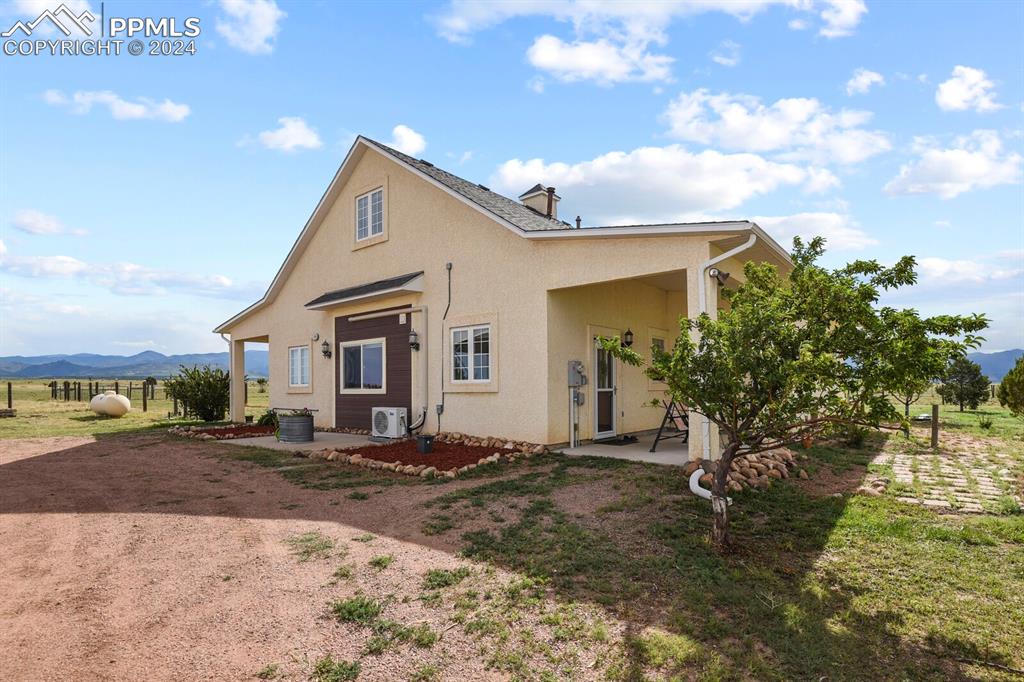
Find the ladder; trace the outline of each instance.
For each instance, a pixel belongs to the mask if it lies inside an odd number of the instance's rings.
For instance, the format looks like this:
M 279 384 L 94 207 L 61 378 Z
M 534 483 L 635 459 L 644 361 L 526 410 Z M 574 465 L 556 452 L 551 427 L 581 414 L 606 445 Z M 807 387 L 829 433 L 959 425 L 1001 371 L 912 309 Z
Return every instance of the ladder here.
M 688 443 L 688 415 L 675 400 L 663 401 L 665 408 L 665 413 L 657 434 L 649 452 L 655 452 L 659 442 L 672 439 L 678 439 L 683 443 Z

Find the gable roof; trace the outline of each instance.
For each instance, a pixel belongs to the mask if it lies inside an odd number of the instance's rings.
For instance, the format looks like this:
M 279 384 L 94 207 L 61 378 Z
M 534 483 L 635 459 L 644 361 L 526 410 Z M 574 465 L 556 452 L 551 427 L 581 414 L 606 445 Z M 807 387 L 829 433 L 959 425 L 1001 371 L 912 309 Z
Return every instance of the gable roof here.
M 422 159 L 417 159 L 376 141 L 360 135 L 356 139 L 290 250 L 263 297 L 214 329 L 215 333 L 224 333 L 232 326 L 272 301 L 326 214 L 345 179 L 351 163 L 361 149 L 372 149 L 389 157 L 410 171 L 527 240 L 640 237 L 682 234 L 700 234 L 753 232 L 784 260 L 789 260 L 789 253 L 757 225 L 745 220 L 733 221 L 574 228 L 568 223 L 548 218 L 537 211 L 491 190 L 483 185 L 471 182 L 441 169 Z
M 416 272 L 371 282 L 328 292 L 310 301 L 304 306 L 308 309 L 316 309 L 358 299 L 367 299 L 381 294 L 414 289 L 411 283 L 423 275 L 423 271 Z M 421 286 L 416 290 L 423 290 Z
M 518 228 L 527 232 L 540 230 L 565 229 L 570 224 L 549 218 L 533 209 L 495 192 L 484 186 L 461 178 L 439 168 L 424 160 L 414 158 L 376 141 L 365 138 L 361 138 L 366 142 L 429 177 L 473 203 Z

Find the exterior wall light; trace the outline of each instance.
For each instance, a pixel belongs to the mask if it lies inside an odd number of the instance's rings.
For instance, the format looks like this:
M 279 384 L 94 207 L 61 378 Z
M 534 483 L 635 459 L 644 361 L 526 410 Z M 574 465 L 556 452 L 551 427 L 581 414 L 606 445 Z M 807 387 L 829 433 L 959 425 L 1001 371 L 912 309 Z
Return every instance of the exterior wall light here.
M 331 345 L 329 341 L 325 339 L 321 345 L 321 350 L 323 357 L 329 359 L 332 355 L 331 349 Z
M 412 350 L 419 351 L 420 347 L 419 336 L 416 330 L 411 329 L 409 333 L 409 345 Z
M 632 346 L 634 341 L 634 334 L 628 327 L 623 336 L 622 342 L 623 346 L 628 348 Z

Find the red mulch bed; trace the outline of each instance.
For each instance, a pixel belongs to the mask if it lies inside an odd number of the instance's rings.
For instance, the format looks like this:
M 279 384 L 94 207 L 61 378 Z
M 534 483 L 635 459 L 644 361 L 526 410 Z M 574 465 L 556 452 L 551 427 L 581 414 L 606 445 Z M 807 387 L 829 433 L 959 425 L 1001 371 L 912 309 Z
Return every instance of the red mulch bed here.
M 389 463 L 401 461 L 403 465 L 424 465 L 436 467 L 439 471 L 443 471 L 476 463 L 482 458 L 488 457 L 496 453 L 507 454 L 519 454 L 512 450 L 502 450 L 491 447 L 469 446 L 434 441 L 431 453 L 423 454 L 417 452 L 415 440 L 404 440 L 382 445 L 346 451 L 346 454 L 359 454 L 366 458 Z
M 243 436 L 258 436 L 273 435 L 277 429 L 272 426 L 246 425 L 226 428 L 218 428 L 200 429 L 200 432 L 210 434 L 217 438 L 223 438 L 226 436 L 232 436 L 236 437 Z

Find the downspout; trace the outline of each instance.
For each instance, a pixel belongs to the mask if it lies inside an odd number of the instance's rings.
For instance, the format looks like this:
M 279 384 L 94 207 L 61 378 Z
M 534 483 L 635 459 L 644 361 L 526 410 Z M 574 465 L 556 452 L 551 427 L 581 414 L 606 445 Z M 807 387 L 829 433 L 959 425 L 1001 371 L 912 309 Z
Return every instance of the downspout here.
M 698 285 L 699 309 L 701 314 L 707 312 L 706 280 L 708 269 L 721 262 L 751 248 L 757 242 L 757 234 L 752 232 L 749 238 L 745 243 L 706 261 L 701 265 Z M 710 422 L 708 418 L 702 415 L 703 459 L 710 460 Z

